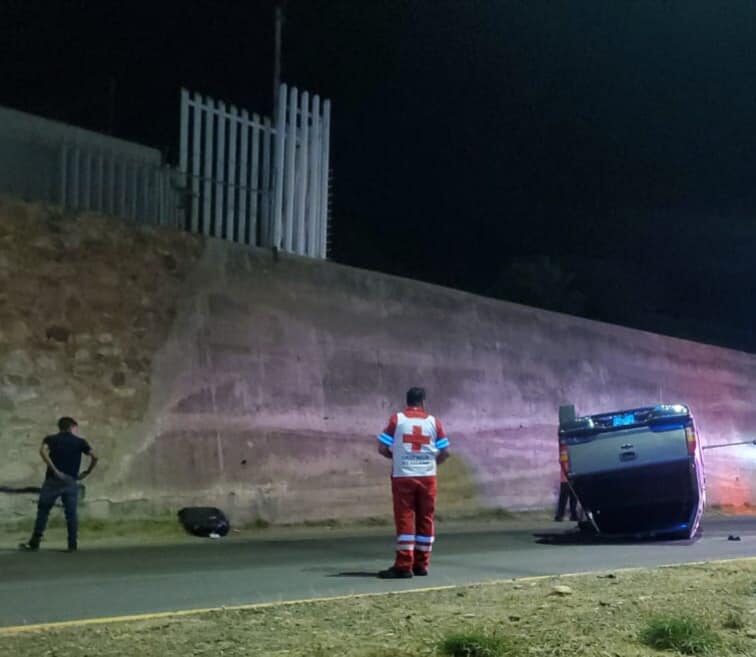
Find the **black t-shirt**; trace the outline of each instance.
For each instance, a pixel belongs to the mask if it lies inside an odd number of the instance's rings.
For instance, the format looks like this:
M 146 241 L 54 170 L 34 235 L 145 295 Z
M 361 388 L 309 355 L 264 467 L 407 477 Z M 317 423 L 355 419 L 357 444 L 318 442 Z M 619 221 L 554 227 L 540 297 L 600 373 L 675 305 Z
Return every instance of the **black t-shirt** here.
M 79 474 L 82 454 L 91 454 L 91 448 L 87 441 L 68 432 L 64 432 L 48 436 L 44 438 L 43 443 L 47 445 L 49 449 L 51 459 L 56 468 L 63 473 L 77 479 Z M 56 478 L 52 470 L 48 467 L 46 475 L 46 479 L 54 479 Z

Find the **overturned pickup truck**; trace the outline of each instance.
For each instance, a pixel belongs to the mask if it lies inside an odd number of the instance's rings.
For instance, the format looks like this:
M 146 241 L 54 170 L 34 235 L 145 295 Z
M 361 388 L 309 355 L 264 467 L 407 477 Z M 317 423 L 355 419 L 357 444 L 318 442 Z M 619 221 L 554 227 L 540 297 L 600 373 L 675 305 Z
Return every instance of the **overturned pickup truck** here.
M 580 527 L 604 534 L 639 537 L 691 538 L 697 533 L 705 502 L 705 482 L 702 456 L 693 418 L 687 406 L 677 404 L 655 406 L 580 417 L 576 417 L 574 406 L 560 406 L 560 464 L 586 516 Z

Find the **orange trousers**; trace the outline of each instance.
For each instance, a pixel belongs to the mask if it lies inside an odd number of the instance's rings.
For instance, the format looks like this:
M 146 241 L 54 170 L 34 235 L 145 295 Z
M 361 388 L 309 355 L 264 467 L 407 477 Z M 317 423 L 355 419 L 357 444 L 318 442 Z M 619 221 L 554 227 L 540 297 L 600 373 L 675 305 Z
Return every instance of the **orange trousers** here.
M 435 475 L 428 477 L 392 477 L 393 507 L 397 538 L 394 568 L 400 570 L 409 570 L 413 568 L 428 568 L 434 537 L 434 518 L 437 484 Z

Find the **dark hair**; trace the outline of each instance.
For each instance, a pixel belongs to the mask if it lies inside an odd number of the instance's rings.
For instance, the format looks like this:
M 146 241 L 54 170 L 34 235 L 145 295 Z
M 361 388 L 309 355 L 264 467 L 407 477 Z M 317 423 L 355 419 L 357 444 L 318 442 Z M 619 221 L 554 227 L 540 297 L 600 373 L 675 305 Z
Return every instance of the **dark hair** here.
M 420 387 L 412 387 L 407 391 L 406 396 L 406 402 L 408 406 L 415 406 L 422 405 L 425 400 L 425 392 L 424 388 Z
M 69 432 L 73 428 L 78 426 L 78 424 L 73 418 L 69 417 L 63 417 L 59 419 L 57 424 L 60 431 L 63 432 Z

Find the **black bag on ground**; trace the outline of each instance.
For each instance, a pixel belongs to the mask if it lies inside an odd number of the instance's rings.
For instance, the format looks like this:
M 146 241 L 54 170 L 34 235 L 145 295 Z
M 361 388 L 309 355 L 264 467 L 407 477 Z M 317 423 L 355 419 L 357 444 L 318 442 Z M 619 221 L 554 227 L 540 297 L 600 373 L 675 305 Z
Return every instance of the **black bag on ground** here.
M 207 537 L 213 534 L 224 536 L 228 534 L 230 527 L 229 522 L 225 515 L 220 509 L 211 507 L 187 507 L 179 510 L 177 514 L 180 522 L 188 533 L 198 536 Z

